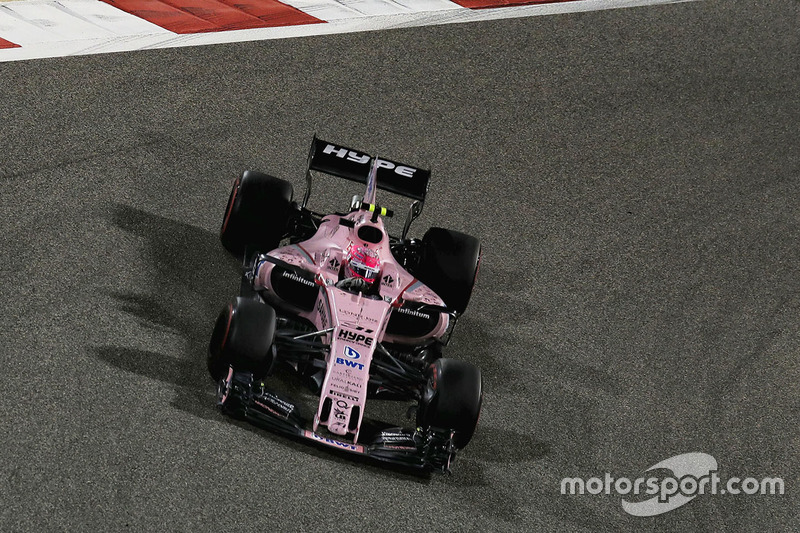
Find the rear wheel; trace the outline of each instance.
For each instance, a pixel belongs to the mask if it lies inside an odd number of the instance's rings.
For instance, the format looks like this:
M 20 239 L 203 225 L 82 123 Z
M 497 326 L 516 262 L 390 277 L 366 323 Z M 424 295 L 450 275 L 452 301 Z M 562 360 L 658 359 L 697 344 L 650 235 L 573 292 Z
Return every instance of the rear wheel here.
M 442 358 L 430 365 L 427 372 L 427 381 L 417 413 L 417 426 L 424 428 L 435 428 L 454 432 L 453 443 L 459 449 L 464 448 L 470 441 L 474 433 L 479 419 L 482 402 L 482 379 L 480 370 L 470 363 L 454 359 Z
M 274 359 L 273 345 L 276 323 L 276 315 L 274 309 L 268 305 L 255 300 L 239 297 L 222 310 L 216 321 L 209 346 L 208 369 L 213 379 L 218 381 L 225 376 L 231 366 L 238 371 L 250 371 L 257 380 L 270 373 Z
M 481 255 L 481 244 L 475 237 L 455 231 L 435 227 L 428 230 L 422 240 L 422 253 L 420 262 L 414 272 L 415 276 L 424 283 L 443 299 L 447 307 L 461 314 L 467 308 L 477 276 Z
M 237 258 L 242 259 L 246 249 L 269 251 L 277 247 L 286 230 L 292 207 L 293 187 L 289 182 L 256 171 L 245 171 L 241 177 L 233 184 L 220 232 L 220 238 L 224 247 Z

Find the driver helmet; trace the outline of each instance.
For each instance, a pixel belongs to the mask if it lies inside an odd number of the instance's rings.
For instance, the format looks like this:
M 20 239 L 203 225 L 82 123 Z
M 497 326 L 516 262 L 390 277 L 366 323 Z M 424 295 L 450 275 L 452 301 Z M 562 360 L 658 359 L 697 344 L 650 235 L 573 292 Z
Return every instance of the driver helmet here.
M 368 248 L 351 244 L 348 250 L 345 260 L 345 269 L 346 277 L 351 278 L 359 278 L 364 280 L 369 283 L 373 283 L 379 277 L 380 271 L 380 260 L 377 252 Z

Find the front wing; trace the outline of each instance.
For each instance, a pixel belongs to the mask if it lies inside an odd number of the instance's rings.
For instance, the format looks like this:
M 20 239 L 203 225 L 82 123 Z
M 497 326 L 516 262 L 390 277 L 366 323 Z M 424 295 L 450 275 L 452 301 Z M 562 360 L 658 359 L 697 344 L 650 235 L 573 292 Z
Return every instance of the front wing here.
M 296 406 L 290 401 L 265 388 L 263 383 L 255 381 L 251 372 L 237 372 L 230 368 L 227 377 L 219 382 L 217 405 L 221 412 L 237 419 L 245 420 L 261 428 L 285 434 L 372 459 L 414 469 L 447 473 L 457 450 L 452 443 L 452 433 L 431 429 L 426 431 L 397 428 L 386 429 L 377 433 L 369 444 L 355 444 L 320 435 L 308 429 L 310 423 L 298 415 Z

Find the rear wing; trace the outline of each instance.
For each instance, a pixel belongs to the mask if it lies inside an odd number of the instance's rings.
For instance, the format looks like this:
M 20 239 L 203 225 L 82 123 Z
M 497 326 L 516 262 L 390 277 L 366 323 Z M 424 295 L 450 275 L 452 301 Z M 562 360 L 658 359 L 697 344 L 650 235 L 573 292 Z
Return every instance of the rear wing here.
M 314 136 L 309 154 L 308 165 L 309 171 L 314 170 L 360 183 L 367 184 L 370 170 L 374 158 L 367 154 L 339 145 L 322 140 Z M 428 189 L 430 177 L 430 171 L 382 158 L 378 158 L 375 162 L 377 169 L 377 187 L 424 203 Z
M 367 185 L 363 205 L 375 204 L 375 187 L 410 198 L 414 200 L 409 208 L 403 230 L 401 240 L 405 241 L 411 224 L 422 212 L 430 181 L 430 170 L 422 169 L 382 158 L 376 158 L 349 148 L 319 139 L 314 135 L 309 153 L 306 177 L 306 188 L 302 208 L 306 208 L 311 194 L 312 184 L 312 171 L 317 171 Z

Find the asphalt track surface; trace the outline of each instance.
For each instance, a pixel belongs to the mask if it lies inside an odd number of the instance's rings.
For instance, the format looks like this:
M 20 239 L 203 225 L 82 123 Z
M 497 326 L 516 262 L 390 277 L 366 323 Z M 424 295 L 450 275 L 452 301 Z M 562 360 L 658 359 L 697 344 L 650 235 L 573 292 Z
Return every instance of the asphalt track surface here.
M 3 274 L 0 527 L 4 531 L 323 531 L 529 531 L 712 531 L 797 530 L 800 348 L 800 140 L 800 2 L 716 1 L 416 29 L 2 64 L 0 108 Z M 237 290 L 237 265 L 225 255 L 216 237 L 230 184 L 243 169 L 261 169 L 292 181 L 301 195 L 307 146 L 314 131 L 325 138 L 433 169 L 432 191 L 415 234 L 434 224 L 470 232 L 482 239 L 485 254 L 476 293 L 449 350 L 484 369 L 485 403 L 479 430 L 448 476 L 416 477 L 287 440 L 219 416 L 203 362 L 214 317 Z M 781 476 L 786 482 L 785 496 L 703 496 L 667 514 L 644 519 L 626 515 L 615 495 L 562 496 L 559 481 L 565 476 L 636 476 L 663 459 L 693 450 L 715 456 L 722 476 Z M 318 205 L 345 206 L 349 200 L 338 182 L 316 188 Z

